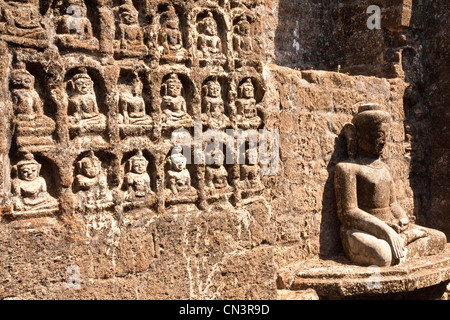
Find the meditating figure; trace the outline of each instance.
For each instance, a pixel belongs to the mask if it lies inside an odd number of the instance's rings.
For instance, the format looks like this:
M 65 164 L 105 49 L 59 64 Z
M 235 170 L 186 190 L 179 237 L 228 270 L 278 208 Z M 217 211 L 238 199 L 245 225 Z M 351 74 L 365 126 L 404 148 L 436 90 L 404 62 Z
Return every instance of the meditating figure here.
M 94 37 L 91 23 L 87 16 L 87 9 L 84 0 L 64 0 L 63 4 L 60 8 L 61 16 L 56 23 L 57 27 L 56 29 L 57 33 L 57 37 L 63 46 L 72 47 L 81 47 L 88 48 L 88 46 L 98 46 L 98 40 Z
M 151 117 L 146 114 L 146 109 L 145 102 L 142 96 L 143 85 L 139 78 L 138 74 L 134 74 L 132 81 L 131 90 L 129 91 L 120 91 L 119 106 L 121 113 L 119 116 L 119 123 L 127 125 L 151 125 L 153 121 Z
M 11 72 L 10 83 L 15 116 L 14 122 L 16 126 L 18 145 L 35 144 L 31 141 L 42 144 L 52 144 L 51 136 L 55 129 L 55 122 L 44 114 L 43 102 L 34 87 L 35 79 L 26 69 L 24 64 L 19 64 L 17 68 Z
M 131 1 L 126 1 L 126 3 L 118 7 L 118 23 L 116 31 L 116 37 L 117 41 L 116 48 L 122 55 L 129 56 L 136 56 L 148 54 L 148 49 L 144 42 L 144 36 L 138 18 L 138 12 Z
M 349 259 L 358 264 L 367 265 L 387 266 L 397 264 L 408 257 L 436 254 L 445 248 L 446 242 L 446 235 L 439 231 L 419 226 L 413 223 L 396 199 L 394 183 L 388 168 L 380 158 L 385 144 L 390 122 L 390 116 L 384 106 L 376 104 L 366 104 L 361 106 L 350 124 L 345 125 L 344 129 L 347 139 L 350 160 L 336 165 L 334 181 L 338 212 L 341 223 L 341 238 L 344 250 Z
M 238 98 L 235 103 L 236 107 L 237 119 L 238 126 L 243 129 L 256 128 L 261 124 L 261 118 L 257 114 L 257 108 L 253 84 L 250 78 L 248 78 L 238 87 Z
M 222 45 L 220 37 L 218 35 L 218 31 L 217 24 L 211 12 L 208 12 L 208 15 L 203 18 L 198 24 L 198 33 L 197 46 L 199 57 L 202 62 L 206 64 L 221 64 L 225 61 L 225 57 L 222 52 Z
M 170 191 L 173 195 L 178 196 L 176 195 L 196 194 L 196 190 L 191 186 L 191 177 L 189 172 L 186 166 L 187 159 L 182 153 L 182 147 L 175 146 L 172 151 L 170 158 L 170 167 L 166 175 L 166 189 Z
M 191 124 L 192 120 L 187 111 L 186 101 L 182 95 L 182 90 L 183 86 L 181 82 L 176 74 L 171 74 L 165 82 L 162 87 L 162 96 L 163 94 L 161 105 L 162 113 L 162 120 L 163 126 L 172 127 L 178 127 L 185 126 Z
M 247 149 L 245 152 L 245 163 L 240 165 L 240 187 L 244 193 L 251 193 L 259 190 L 263 188 L 263 186 L 260 177 L 260 168 L 258 164 L 258 158 L 256 148 L 253 150 Z
M 209 161 L 210 165 L 206 166 L 205 175 L 205 183 L 206 187 L 210 189 L 210 191 L 218 190 L 223 189 L 229 187 L 228 180 L 228 173 L 223 165 L 225 157 L 222 151 L 214 149 L 209 153 Z
M 18 0 L 12 1 L 3 2 L 2 6 L 0 9 L 0 34 L 12 37 L 16 37 L 19 41 L 22 39 L 43 40 L 47 40 L 47 34 L 42 23 L 42 18 L 39 10 L 38 1 L 34 0 Z M 8 38 L 4 38 L 8 41 L 13 39 Z
M 230 119 L 225 115 L 224 102 L 222 98 L 221 86 L 219 82 L 215 78 L 208 81 L 203 87 L 203 91 L 202 108 L 203 109 L 202 118 L 203 123 L 211 128 L 218 129 L 222 129 L 230 125 Z
M 251 25 L 245 16 L 241 16 L 236 24 L 234 28 L 233 41 L 233 48 L 235 53 L 237 57 L 245 57 L 254 53 L 253 40 L 251 33 Z
M 109 190 L 108 191 L 107 179 L 105 175 L 102 171 L 101 161 L 95 155 L 92 151 L 89 154 L 76 163 L 76 167 L 78 174 L 75 176 L 74 185 L 76 192 L 80 194 L 80 205 L 95 208 L 104 208 L 112 205 L 112 196 Z
M 25 214 L 27 212 L 46 210 L 56 211 L 58 207 L 58 201 L 47 192 L 47 185 L 45 180 L 40 174 L 41 165 L 34 158 L 33 154 L 28 153 L 17 163 L 15 167 L 18 176 L 12 180 L 13 208 L 13 212 Z
M 126 201 L 143 200 L 152 193 L 150 183 L 151 182 L 150 177 L 147 171 L 148 162 L 146 158 L 143 156 L 142 151 L 138 151 L 137 153 L 128 160 L 126 167 L 126 172 L 123 184 L 126 190 L 125 197 Z
M 80 72 L 74 75 L 69 82 L 71 88 L 71 92 L 69 96 L 69 110 L 73 115 L 69 116 L 71 127 L 71 129 L 80 133 L 88 133 L 92 132 L 99 133 L 106 129 L 106 117 L 102 114 L 99 111 L 93 85 L 93 81 L 88 74 L 86 69 L 81 68 Z
M 171 5 L 168 11 L 162 14 L 160 20 L 161 29 L 158 36 L 159 52 L 162 62 L 173 62 L 177 63 L 185 61 L 187 58 L 187 50 L 183 46 L 182 35 L 179 28 L 179 19 L 173 7 Z

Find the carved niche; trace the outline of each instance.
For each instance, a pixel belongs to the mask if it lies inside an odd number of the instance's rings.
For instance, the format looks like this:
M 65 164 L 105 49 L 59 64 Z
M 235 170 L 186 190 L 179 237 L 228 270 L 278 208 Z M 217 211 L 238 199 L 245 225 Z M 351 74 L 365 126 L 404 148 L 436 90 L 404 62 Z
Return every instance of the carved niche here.
M 173 128 L 193 127 L 193 121 L 190 114 L 188 112 L 186 100 L 184 96 L 183 84 L 177 74 L 173 73 L 166 77 L 166 78 L 163 82 L 161 89 L 161 94 L 162 128 L 164 129 Z
M 10 86 L 14 112 L 14 120 L 16 140 L 18 147 L 24 147 L 37 146 L 46 147 L 54 145 L 52 135 L 55 129 L 55 122 L 44 114 L 44 104 L 41 99 L 35 88 L 35 79 L 33 75 L 27 71 L 25 63 L 18 63 L 15 69 L 11 72 L 10 79 Z
M 257 129 L 261 125 L 262 121 L 258 114 L 258 110 L 256 97 L 255 92 L 255 87 L 254 83 L 250 77 L 242 80 L 238 87 L 237 92 L 237 98 L 235 102 L 236 110 L 236 119 L 238 126 L 243 129 Z
M 62 48 L 76 50 L 74 49 L 82 50 L 93 51 L 98 49 L 99 43 L 98 39 L 94 36 L 92 24 L 87 15 L 87 7 L 84 0 L 62 0 L 57 4 L 55 12 L 56 38 L 55 38 L 58 45 Z
M 119 112 L 118 121 L 121 135 L 126 136 L 142 135 L 150 133 L 153 128 L 153 119 L 147 112 L 147 104 L 143 97 L 143 85 L 141 78 L 137 72 L 131 72 L 129 73 L 124 73 L 118 85 L 118 89 L 119 97 L 118 101 L 119 107 Z
M 185 49 L 184 44 L 183 35 L 180 29 L 180 20 L 173 6 L 169 6 L 168 9 L 161 13 L 159 19 L 158 44 L 158 51 L 160 58 L 160 63 L 184 63 L 188 61 L 188 51 Z
M 0 11 L 0 39 L 19 45 L 34 47 L 43 47 L 47 45 L 48 36 L 43 24 L 39 6 L 39 0 L 19 0 L 13 1 L 3 2 Z
M 202 86 L 202 119 L 203 125 L 213 129 L 223 129 L 231 127 L 231 123 L 230 119 L 226 116 L 226 106 L 224 100 L 224 96 L 222 88 L 222 84 L 219 82 L 218 77 L 214 76 L 205 80 Z
M 199 60 L 200 66 L 207 66 L 216 65 L 221 66 L 225 64 L 226 58 L 224 52 L 226 44 L 222 40 L 218 24 L 216 20 L 216 17 L 212 11 L 208 10 L 197 15 L 196 27 L 197 33 L 197 53 Z
M 47 216 L 55 215 L 59 209 L 58 201 L 48 193 L 46 180 L 40 176 L 41 164 L 36 161 L 33 154 L 27 153 L 16 164 L 12 169 L 13 178 L 11 183 L 12 199 L 12 210 L 11 214 L 13 218 L 29 218 Z
M 75 176 L 73 184 L 73 189 L 78 199 L 80 209 L 86 209 L 90 211 L 101 210 L 109 208 L 114 205 L 111 191 L 109 189 L 107 177 L 102 167 L 102 163 L 92 150 L 90 151 L 75 163 Z
M 236 67 L 239 68 L 245 66 L 251 66 L 258 68 L 260 63 L 258 58 L 260 53 L 259 47 L 256 41 L 254 18 L 250 13 L 243 12 L 236 10 L 235 14 L 238 15 L 233 18 L 233 28 L 232 41 L 234 61 Z
M 106 116 L 99 111 L 96 95 L 94 91 L 94 83 L 86 68 L 80 68 L 69 80 L 67 84 L 68 98 L 68 107 L 69 117 L 70 133 L 72 137 L 91 135 L 101 135 L 106 128 Z
M 165 161 L 165 187 L 164 191 L 166 208 L 167 206 L 169 210 L 183 211 L 187 210 L 188 211 L 195 209 L 194 203 L 198 200 L 197 190 L 192 185 L 191 174 L 187 167 L 187 159 L 183 152 L 183 147 L 176 145 L 172 149 Z
M 114 46 L 117 58 L 144 57 L 150 52 L 144 42 L 144 33 L 139 21 L 139 11 L 134 6 L 132 0 L 127 0 L 125 3 L 115 8 L 116 23 L 115 42 Z
M 206 150 L 205 159 L 205 172 L 204 176 L 205 194 L 208 204 L 214 204 L 215 206 L 226 207 L 230 205 L 230 201 L 233 196 L 234 191 L 234 187 L 230 185 L 229 180 L 232 180 L 232 177 L 229 177 L 229 172 L 225 166 L 225 156 L 220 143 L 216 142 L 209 145 L 210 150 Z

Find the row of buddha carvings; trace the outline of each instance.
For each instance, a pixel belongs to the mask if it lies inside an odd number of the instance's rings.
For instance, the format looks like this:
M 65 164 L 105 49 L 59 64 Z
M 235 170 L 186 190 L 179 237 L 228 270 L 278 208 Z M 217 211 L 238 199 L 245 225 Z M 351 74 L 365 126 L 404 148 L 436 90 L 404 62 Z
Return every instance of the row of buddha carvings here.
M 115 84 L 107 88 L 98 71 L 90 68 L 78 67 L 69 70 L 61 84 L 49 86 L 41 81 L 37 83 L 36 78 L 27 68 L 27 64 L 22 62 L 12 69 L 9 76 L 9 85 L 13 115 L 11 121 L 15 139 L 18 147 L 49 146 L 55 145 L 55 135 L 63 129 L 67 132 L 67 140 L 89 140 L 106 141 L 115 134 L 121 139 L 135 136 L 158 137 L 170 135 L 171 131 L 182 128 L 192 129 L 195 123 L 200 123 L 204 129 L 258 129 L 263 127 L 263 121 L 265 112 L 261 102 L 264 95 L 264 89 L 262 81 L 258 75 L 237 74 L 229 76 L 223 74 L 207 76 L 197 84 L 190 80 L 188 74 L 171 72 L 154 79 L 151 72 L 139 72 L 131 70 L 122 70 Z
M 145 149 L 132 150 L 121 154 L 122 159 L 104 150 L 81 152 L 75 159 L 68 170 L 57 168 L 55 163 L 41 153 L 18 153 L 12 158 L 10 192 L 5 198 L 2 209 L 3 215 L 13 220 L 45 216 L 57 216 L 60 211 L 60 201 L 76 204 L 73 209 L 86 214 L 106 211 L 117 212 L 119 206 L 124 213 L 134 210 L 151 209 L 155 212 L 189 212 L 211 208 L 233 208 L 260 198 L 263 187 L 260 176 L 260 166 L 256 154 L 251 147 L 245 151 L 246 161 L 240 165 L 228 165 L 225 159 L 226 151 L 221 148 L 213 148 L 207 155 L 203 165 L 195 165 L 190 162 L 190 156 L 181 145 L 175 145 L 162 156 L 158 156 L 158 151 Z M 57 173 L 69 171 L 68 177 L 56 178 Z M 58 181 L 66 181 L 64 186 L 58 185 Z M 67 196 L 73 197 L 73 201 L 68 201 Z
M 0 1 L 0 39 L 13 44 L 27 47 L 42 48 L 56 45 L 61 53 L 82 52 L 93 54 L 100 53 L 113 56 L 117 59 L 139 58 L 153 63 L 168 64 L 181 64 L 205 66 L 216 66 L 229 68 L 247 66 L 259 67 L 259 56 L 262 46 L 258 36 L 261 32 L 253 10 L 257 1 L 229 1 L 145 1 L 119 0 L 101 1 L 63 0 L 48 1 L 30 0 Z

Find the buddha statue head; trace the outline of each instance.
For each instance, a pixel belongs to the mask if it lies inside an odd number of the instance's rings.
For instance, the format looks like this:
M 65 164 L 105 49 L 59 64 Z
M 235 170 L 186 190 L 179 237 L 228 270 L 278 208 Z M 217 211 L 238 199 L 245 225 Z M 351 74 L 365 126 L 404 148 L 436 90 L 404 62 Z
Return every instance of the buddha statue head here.
M 75 93 L 84 95 L 93 93 L 94 89 L 92 80 L 88 73 L 86 68 L 80 68 L 77 74 L 75 74 L 69 81 L 70 86 L 71 84 L 72 89 Z
M 24 63 L 18 63 L 15 69 L 11 72 L 10 79 L 10 83 L 12 88 L 17 89 L 30 89 L 34 87 L 34 85 L 35 79 L 33 75 L 26 70 L 26 67 Z
M 39 175 L 41 167 L 41 166 L 34 158 L 33 154 L 29 153 L 28 153 L 23 156 L 23 159 L 19 161 L 16 165 L 18 175 L 19 179 L 27 181 L 32 181 L 36 179 Z
M 183 154 L 183 148 L 180 146 L 175 146 L 172 150 L 171 157 L 170 155 L 171 168 L 172 170 L 180 172 L 186 169 L 186 165 L 187 161 L 186 157 Z
M 177 97 L 181 95 L 182 85 L 182 84 L 177 74 L 171 74 L 164 83 L 163 86 L 164 95 L 172 96 L 173 97 Z
M 98 176 L 101 170 L 101 161 L 95 156 L 94 152 L 91 151 L 87 156 L 80 160 L 77 164 L 78 171 L 83 175 L 89 178 L 93 178 Z
M 121 22 L 127 25 L 131 25 L 138 24 L 138 14 L 139 14 L 135 7 L 134 8 L 133 4 L 128 1 L 127 2 L 119 7 L 119 11 L 118 11 Z
M 383 149 L 386 143 L 386 137 L 388 133 L 390 120 L 390 116 L 383 105 L 371 103 L 372 104 L 363 104 L 358 109 L 358 113 L 353 118 L 352 123 L 347 123 L 344 127 L 344 134 L 347 140 L 347 144 L 348 154 L 351 159 L 357 156 L 357 155 L 372 158 L 381 156 Z
M 141 150 L 140 149 L 137 153 L 128 160 L 127 170 L 128 172 L 132 172 L 138 174 L 142 174 L 146 172 L 148 163 L 147 159 L 143 156 L 143 154 Z
M 217 34 L 217 24 L 211 12 L 208 12 L 207 16 L 202 19 L 199 24 L 199 32 L 209 36 L 216 36 Z
M 239 86 L 238 95 L 241 98 L 250 99 L 254 98 L 254 87 L 252 82 L 250 78 L 248 78 Z

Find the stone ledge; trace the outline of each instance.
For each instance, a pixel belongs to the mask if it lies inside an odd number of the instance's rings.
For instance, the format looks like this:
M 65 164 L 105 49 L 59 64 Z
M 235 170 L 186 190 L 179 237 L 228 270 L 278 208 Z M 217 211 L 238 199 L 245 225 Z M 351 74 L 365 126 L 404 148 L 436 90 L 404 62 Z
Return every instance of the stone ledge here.
M 329 298 L 349 298 L 359 296 L 369 296 L 410 293 L 414 291 L 442 284 L 450 280 L 450 242 L 442 254 L 412 259 L 400 265 L 388 267 L 365 267 L 352 264 L 344 257 L 337 257 L 332 260 L 313 259 L 303 262 L 298 262 L 284 267 L 278 271 L 278 289 L 303 290 L 310 288 L 314 289 L 320 297 Z

